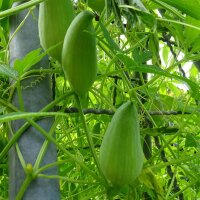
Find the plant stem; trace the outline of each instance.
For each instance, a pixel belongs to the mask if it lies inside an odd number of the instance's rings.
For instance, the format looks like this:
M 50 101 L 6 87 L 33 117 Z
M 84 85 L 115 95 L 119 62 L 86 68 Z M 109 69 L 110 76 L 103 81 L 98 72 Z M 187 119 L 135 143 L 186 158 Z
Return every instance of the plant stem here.
M 26 122 L 20 128 L 13 136 L 9 141 L 8 143 L 2 151 L 1 150 L 0 156 L 0 160 L 6 155 L 9 150 L 18 139 L 21 135 L 22 134 L 23 134 L 25 130 L 30 127 L 30 123 Z M 41 110 L 41 112 L 50 110 L 57 104 L 65 98 L 72 95 L 73 93 L 74 92 L 70 92 L 63 95 L 52 102 L 50 103 Z M 8 111 L 12 111 L 19 112 L 19 110 L 14 106 L 8 102 L 3 100 L 4 99 L 0 99 L 0 103 L 8 109 Z M 32 120 L 37 120 L 37 118 L 33 118 Z
M 54 138 L 41 127 L 34 121 L 31 119 L 27 119 L 28 122 L 35 128 L 39 131 L 40 131 L 42 135 L 46 137 L 47 139 L 53 143 L 68 156 L 73 160 L 78 164 L 94 178 L 99 181 L 99 177 L 93 172 L 82 162 L 77 158 L 67 151 L 63 146 L 58 143 L 57 142 Z
M 4 18 L 15 14 L 25 9 L 29 8 L 38 4 L 46 0 L 31 0 L 31 1 L 24 3 L 20 5 L 6 10 L 1 12 L 0 14 L 0 18 Z
M 76 94 L 75 97 L 79 111 L 80 115 L 80 118 L 83 125 L 83 129 L 84 128 L 87 140 L 90 147 L 91 152 L 94 159 L 94 161 L 102 177 L 103 177 L 105 186 L 108 186 L 108 183 L 100 167 L 99 161 L 96 154 L 92 138 L 88 129 L 85 119 L 84 114 L 83 112 L 81 103 L 79 98 Z
M 26 178 L 23 183 L 16 197 L 16 200 L 21 200 L 22 199 L 24 194 L 26 191 L 32 180 L 32 176 L 28 175 L 27 174 Z

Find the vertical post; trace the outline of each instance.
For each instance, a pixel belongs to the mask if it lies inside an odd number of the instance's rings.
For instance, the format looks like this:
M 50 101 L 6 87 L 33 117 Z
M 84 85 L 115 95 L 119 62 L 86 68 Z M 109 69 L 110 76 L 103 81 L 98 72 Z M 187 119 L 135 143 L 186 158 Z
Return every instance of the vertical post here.
M 32 14 L 30 14 L 21 28 L 14 37 L 10 45 L 10 63 L 12 66 L 16 59 L 21 59 L 28 53 L 40 47 L 40 44 L 38 34 L 38 23 L 37 19 L 38 15 L 38 8 L 35 8 Z M 23 102 L 24 102 L 24 110 L 28 112 L 30 111 L 36 112 L 52 101 L 51 77 L 47 75 L 31 87 L 31 83 L 36 79 L 30 78 L 21 81 Z M 23 199 L 26 200 L 56 200 L 60 199 L 59 189 L 59 185 L 58 181 L 54 179 L 37 178 L 32 181 L 24 194 Z M 22 134 L 17 143 L 25 161 L 34 165 L 35 161 L 45 139 L 38 130 L 33 127 L 30 127 Z M 15 147 L 13 147 L 9 153 L 9 200 L 15 200 L 21 186 L 25 179 L 25 173 L 19 160 Z M 55 144 L 50 143 L 48 147 L 43 160 L 41 166 L 57 161 L 57 152 Z M 13 33 L 25 17 L 28 11 L 26 10 L 11 17 L 10 22 L 10 27 L 11 33 Z M 46 118 L 36 122 L 45 130 L 49 131 L 54 121 L 54 118 Z M 49 64 L 48 58 L 45 57 L 41 62 L 37 63 L 34 67 L 35 69 L 48 68 Z M 23 124 L 25 120 L 17 120 L 11 124 L 13 132 L 16 132 Z M 58 173 L 57 167 L 54 167 L 42 172 L 49 175 L 54 175 Z M 18 95 L 16 91 L 13 96 L 12 103 L 19 108 Z

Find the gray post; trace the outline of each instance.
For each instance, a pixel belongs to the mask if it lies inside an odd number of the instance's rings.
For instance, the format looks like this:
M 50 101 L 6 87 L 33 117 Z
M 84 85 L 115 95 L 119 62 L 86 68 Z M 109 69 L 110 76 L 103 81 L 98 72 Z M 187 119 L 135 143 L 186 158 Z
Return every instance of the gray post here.
M 12 66 L 16 59 L 21 59 L 28 53 L 40 47 L 40 44 L 38 36 L 38 24 L 37 20 L 38 14 L 38 8 L 34 9 L 34 14 L 29 15 L 29 16 L 20 30 L 15 36 L 10 45 L 10 63 Z M 35 80 L 34 78 L 30 78 L 23 81 L 21 83 L 23 89 L 22 94 L 24 103 L 25 111 L 32 111 L 36 112 L 52 101 L 51 77 L 47 75 L 32 87 L 26 87 L 31 85 L 31 82 Z M 23 197 L 24 200 L 60 200 L 59 187 L 58 181 L 54 179 L 36 178 L 31 183 L 27 189 Z M 25 131 L 18 141 L 19 147 L 25 161 L 34 165 L 35 161 L 45 139 L 34 127 L 31 127 Z M 14 146 L 9 153 L 9 200 L 15 200 L 18 192 L 25 178 L 25 174 L 18 157 Z M 43 160 L 41 166 L 57 161 L 57 153 L 55 145 L 51 143 L 48 147 Z M 10 25 L 11 33 L 13 33 L 29 11 L 25 10 L 11 17 Z M 53 118 L 47 118 L 37 122 L 42 128 L 48 132 L 54 120 Z M 48 68 L 49 64 L 48 58 L 44 58 L 42 61 L 36 64 L 35 68 Z M 22 120 L 17 120 L 12 123 L 12 130 L 15 132 L 23 125 L 24 121 Z M 57 167 L 54 167 L 42 173 L 50 175 L 54 175 L 58 173 Z M 17 92 L 15 92 L 12 101 L 13 104 L 19 108 L 19 105 Z

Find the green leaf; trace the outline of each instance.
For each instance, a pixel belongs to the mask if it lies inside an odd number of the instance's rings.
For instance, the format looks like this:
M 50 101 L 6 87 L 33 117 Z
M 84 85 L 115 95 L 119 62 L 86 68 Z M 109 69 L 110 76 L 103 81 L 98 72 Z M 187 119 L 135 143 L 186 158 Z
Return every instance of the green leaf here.
M 33 66 L 41 60 L 45 55 L 44 52 L 42 55 L 41 53 L 42 49 L 40 48 L 35 50 L 34 50 L 27 54 L 24 58 L 20 60 L 16 60 L 14 64 L 14 68 L 17 72 L 18 70 L 19 75 L 23 75 L 26 72 Z
M 153 64 L 159 63 L 159 46 L 158 33 L 155 31 L 154 33 L 150 34 L 148 46 L 149 46 L 149 49 L 152 53 L 152 60 Z
M 198 46 L 199 48 L 200 44 L 200 40 L 199 42 L 200 36 L 200 31 L 190 27 L 186 26 L 184 32 L 184 36 L 185 38 L 184 42 L 185 42 L 188 49 L 191 49 L 192 47 L 192 50 L 196 48 Z M 200 28 L 200 21 L 190 17 L 187 17 L 186 19 L 186 23 Z
M 99 12 L 100 14 L 102 12 L 105 6 L 105 0 L 88 0 L 87 2 L 89 7 L 90 7 L 95 11 Z
M 200 36 L 197 38 L 196 39 L 193 43 L 191 51 L 192 52 L 196 53 L 197 52 L 200 50 Z
M 109 47 L 112 51 L 120 51 L 120 48 L 119 47 L 112 38 L 109 33 L 105 26 L 100 22 L 99 23 L 99 24 L 103 33 L 104 37 L 108 43 Z
M 143 24 L 144 22 L 147 26 L 152 27 L 155 25 L 156 21 L 155 17 L 153 15 L 146 12 L 138 12 L 139 16 L 140 14 L 141 19 L 143 22 Z
M 168 46 L 164 45 L 164 47 L 162 49 L 162 57 L 165 64 L 166 65 L 167 65 L 169 58 L 169 51 L 170 53 Z
M 156 176 L 152 170 L 148 168 L 146 168 L 142 170 L 142 172 L 139 177 L 139 181 L 147 187 L 147 188 L 152 189 L 153 189 L 155 193 L 157 198 L 155 199 L 162 200 L 164 196 L 163 191 L 161 184 L 157 179 Z
M 153 101 L 147 101 L 145 104 L 146 108 L 149 110 L 158 111 L 156 110 L 161 111 L 165 110 L 166 111 L 174 109 L 174 103 L 175 99 L 173 97 L 165 95 L 157 94 L 158 95 L 153 94 L 149 94 L 151 95 L 155 95 L 153 97 Z
M 6 47 L 7 43 L 5 36 L 5 31 L 1 26 L 0 28 L 0 46 L 4 48 Z
M 131 66 L 137 65 L 137 62 L 136 62 L 128 56 L 125 55 L 121 53 L 117 53 L 117 57 L 122 61 L 127 68 L 129 68 Z
M 5 112 L 6 108 L 4 106 L 0 106 L 0 114 L 3 114 Z
M 110 0 L 105 0 L 106 12 L 107 18 L 110 17 L 112 8 L 112 1 Z
M 134 6 L 144 12 L 148 12 L 148 11 L 144 5 L 140 0 L 128 0 L 130 6 Z
M 196 138 L 191 134 L 187 134 L 185 143 L 185 147 L 197 147 L 198 146 L 198 142 Z
M 151 52 L 147 50 L 139 51 L 138 49 L 134 49 L 133 53 L 133 57 L 136 62 L 141 64 L 144 63 L 145 63 L 152 58 L 152 52 Z
M 165 3 L 160 0 L 151 0 L 158 5 L 159 5 L 159 6 L 155 6 L 153 3 L 154 6 L 153 7 L 154 10 L 159 9 L 160 9 L 160 6 L 164 9 L 165 10 L 167 10 L 179 17 L 180 19 L 184 19 L 185 17 L 181 14 L 179 10 L 178 10 L 172 6 L 170 6 L 170 5 Z
M 13 69 L 13 68 L 8 65 L 2 64 L 0 64 L 0 75 L 6 76 L 14 79 L 17 80 L 18 75 L 17 71 Z
M 93 142 L 95 145 L 99 143 L 100 141 L 99 142 L 101 127 L 101 123 L 99 122 L 97 122 L 93 127 L 92 131 L 93 135 Z
M 173 74 L 169 73 L 168 71 L 164 70 L 159 67 L 155 65 L 136 65 L 133 60 L 132 62 L 131 62 L 129 57 L 121 53 L 117 53 L 117 57 L 125 64 L 126 68 L 128 68 L 138 72 L 148 73 L 152 73 L 158 75 L 164 76 L 169 78 L 173 78 L 182 82 L 186 83 L 191 89 L 191 94 L 195 99 L 200 100 L 200 89 L 199 85 L 198 85 L 194 82 L 189 79 Z M 129 61 L 127 65 L 127 60 Z
M 9 8 L 10 8 L 11 5 L 13 0 L 1 0 L 0 2 L 1 10 L 5 10 Z
M 184 44 L 184 39 L 185 41 L 184 34 L 184 29 L 182 25 L 180 24 L 171 23 L 169 24 L 170 23 L 165 23 L 164 27 L 165 26 L 168 30 L 169 28 L 170 33 L 175 39 L 176 41 L 177 39 L 178 43 L 180 43 Z
M 187 113 L 189 113 L 200 112 L 200 109 L 197 109 L 196 105 L 194 104 L 187 104 L 186 106 L 186 103 L 181 101 L 178 99 L 176 103 L 176 107 L 178 108 L 175 108 L 179 111 L 183 111 Z
M 196 19 L 200 19 L 200 11 L 199 13 L 200 7 L 200 0 L 161 0 L 164 2 L 174 7 L 188 15 Z

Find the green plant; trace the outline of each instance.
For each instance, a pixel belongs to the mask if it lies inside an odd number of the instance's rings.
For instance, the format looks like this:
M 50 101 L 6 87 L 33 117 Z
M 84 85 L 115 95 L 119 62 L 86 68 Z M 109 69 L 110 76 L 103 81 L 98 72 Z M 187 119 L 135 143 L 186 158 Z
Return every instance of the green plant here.
M 50 48 L 49 55 L 60 62 L 61 62 L 62 42 L 63 44 L 64 37 L 69 26 L 75 15 L 75 14 L 71 0 L 47 0 L 40 4 L 39 11 L 39 34 L 40 40 L 42 47 L 46 50 Z
M 140 137 L 139 124 L 139 117 L 136 108 L 132 102 L 128 101 L 118 108 L 112 119 L 104 136 L 100 150 L 100 165 L 105 177 L 111 181 L 113 185 L 122 186 L 130 183 L 134 181 L 138 177 L 141 172 L 142 167 L 143 163 L 143 153 L 141 145 Z
M 89 7 L 90 7 L 96 11 L 98 12 L 102 12 L 105 6 L 105 0 L 88 0 L 87 2 Z
M 200 113 L 200 40 L 199 12 L 200 6 L 197 0 L 176 0 L 128 1 L 115 0 L 106 2 L 106 7 L 101 13 L 92 4 L 101 0 L 79 0 L 73 1 L 74 8 L 77 14 L 86 9 L 92 10 L 98 13 L 93 21 L 97 43 L 98 61 L 98 74 L 93 85 L 90 89 L 90 100 L 87 108 L 83 106 L 80 96 L 74 95 L 74 91 L 69 91 L 67 82 L 59 62 L 51 62 L 52 67 L 45 69 L 49 64 L 42 61 L 39 67 L 37 62 L 47 53 L 55 48 L 57 44 L 49 47 L 44 54 L 38 47 L 38 31 L 34 32 L 32 30 L 34 23 L 38 24 L 34 10 L 37 14 L 37 5 L 42 2 L 51 0 L 34 0 L 28 1 L 20 0 L 21 4 L 11 8 L 12 0 L 3 0 L 0 4 L 1 9 L 0 48 L 0 113 L 0 199 L 39 199 L 49 199 L 48 197 L 55 199 L 118 199 L 122 200 L 141 199 L 157 200 L 188 199 L 200 199 L 199 169 Z M 127 100 L 133 98 L 137 101 L 137 107 L 140 114 L 140 131 L 145 159 L 142 171 L 135 181 L 122 187 L 114 187 L 101 170 L 98 156 L 103 136 L 111 120 L 111 116 L 117 108 Z M 12 153 L 14 151 L 19 155 L 20 161 L 17 157 L 8 159 L 8 152 Z M 56 191 L 60 191 L 60 196 L 56 198 L 51 194 Z M 25 140 L 20 138 L 31 135 L 31 140 Z M 43 139 L 40 149 L 37 137 Z M 24 178 L 24 182 L 19 180 L 20 173 Z M 17 195 L 11 196 L 12 187 Z M 17 20 L 12 21 L 10 16 L 16 16 Z M 30 142 L 22 147 L 22 141 Z M 8 132 L 14 132 L 8 139 Z M 14 95 L 14 91 L 18 91 L 18 97 Z M 31 153 L 38 147 L 36 154 Z M 30 23 L 29 17 L 35 17 Z M 18 125 L 12 131 L 13 124 Z M 126 135 L 123 129 L 123 140 Z M 78 55 L 74 60 L 82 58 Z M 40 108 L 32 110 L 32 106 Z M 48 149 L 55 145 L 56 149 Z M 50 156 L 54 157 L 54 160 L 49 160 Z M 35 191 L 35 183 L 39 186 Z M 21 36 L 27 32 L 27 37 Z M 56 118 L 53 124 L 51 118 Z M 58 171 L 51 171 L 58 167 Z M 112 164 L 113 159 L 108 163 Z
M 96 77 L 97 69 L 97 59 L 96 44 L 95 31 L 92 22 L 93 17 L 94 17 L 92 13 L 88 11 L 83 11 L 78 14 L 69 27 L 64 40 L 62 55 L 62 64 L 65 75 L 69 81 L 70 85 L 77 94 L 83 97 L 93 83 Z

